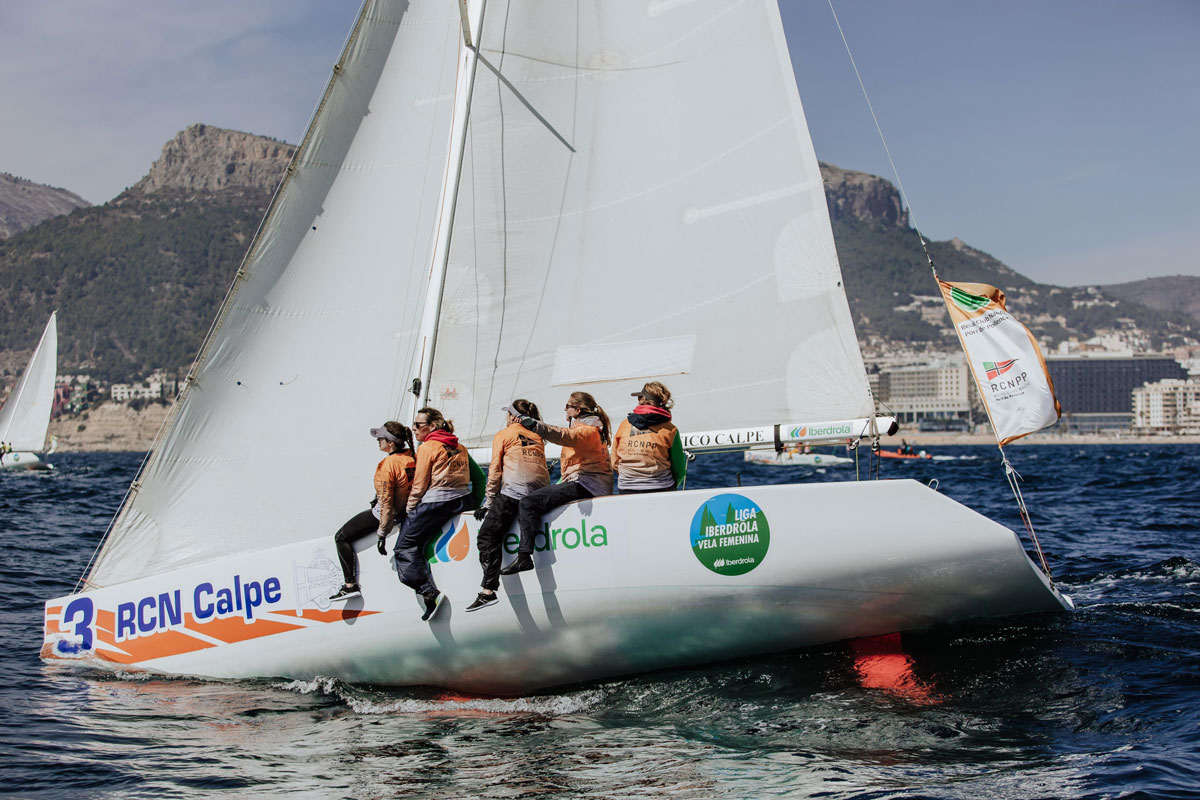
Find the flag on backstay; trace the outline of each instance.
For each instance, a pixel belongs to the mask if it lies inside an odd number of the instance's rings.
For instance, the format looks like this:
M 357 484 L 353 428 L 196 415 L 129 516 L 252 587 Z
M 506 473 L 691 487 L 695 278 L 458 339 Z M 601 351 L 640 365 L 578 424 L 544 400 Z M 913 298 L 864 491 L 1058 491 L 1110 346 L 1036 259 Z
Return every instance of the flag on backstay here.
M 1004 293 L 993 286 L 975 283 L 953 283 L 939 280 L 944 298 L 997 437 L 1001 445 L 1054 424 L 1062 414 L 1044 359 L 1031 333 L 1006 311 Z

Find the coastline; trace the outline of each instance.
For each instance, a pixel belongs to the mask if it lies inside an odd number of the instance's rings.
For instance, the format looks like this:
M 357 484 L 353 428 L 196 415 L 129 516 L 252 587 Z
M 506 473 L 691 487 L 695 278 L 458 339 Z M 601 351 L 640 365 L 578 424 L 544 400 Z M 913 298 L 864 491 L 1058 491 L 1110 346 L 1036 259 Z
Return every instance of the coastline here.
M 144 452 L 149 450 L 171 410 L 171 405 L 151 404 L 137 411 L 127 405 L 109 402 L 99 406 L 82 415 L 64 416 L 51 421 L 49 435 L 58 437 L 57 452 Z M 1200 444 L 1200 436 L 1121 436 L 1036 433 L 1015 441 L 1010 446 L 1063 445 L 1169 445 Z M 886 449 L 897 449 L 902 439 L 919 448 L 957 445 L 994 446 L 997 442 L 991 434 L 973 434 L 954 432 L 925 432 L 901 430 L 897 435 L 882 437 L 881 444 Z
M 1138 445 L 1157 444 L 1161 445 L 1200 444 L 1200 435 L 1157 436 L 1034 433 L 1013 442 L 1005 447 L 1048 445 Z M 978 434 L 940 432 L 906 432 L 902 430 L 897 435 L 881 437 L 881 443 L 884 448 L 894 448 L 899 446 L 902 439 L 916 447 L 930 447 L 956 445 L 998 445 L 992 433 Z

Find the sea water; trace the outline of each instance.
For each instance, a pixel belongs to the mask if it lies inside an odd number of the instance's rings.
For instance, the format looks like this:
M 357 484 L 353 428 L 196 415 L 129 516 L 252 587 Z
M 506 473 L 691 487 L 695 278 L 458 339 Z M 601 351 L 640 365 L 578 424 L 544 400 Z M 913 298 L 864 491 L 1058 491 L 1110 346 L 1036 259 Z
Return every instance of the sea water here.
M 763 657 L 574 686 L 517 699 L 465 697 L 434 689 L 385 689 L 331 680 L 210 682 L 94 672 L 40 662 L 42 602 L 72 590 L 141 461 L 136 454 L 60 454 L 53 473 L 0 474 L 0 536 L 2 540 L 0 687 L 0 793 L 18 797 L 404 797 L 673 798 L 850 797 L 1017 798 L 1198 797 L 1200 787 L 1200 446 L 1054 446 L 1008 448 L 1056 580 L 1078 605 L 1077 612 L 939 627 L 881 641 L 833 644 Z M 883 461 L 880 477 L 913 477 L 1015 529 L 1023 529 L 994 447 L 944 447 L 939 461 Z M 855 465 L 823 468 L 759 466 L 732 455 L 702 457 L 690 466 L 688 488 L 856 479 Z M 888 524 L 888 509 L 849 509 L 867 524 Z

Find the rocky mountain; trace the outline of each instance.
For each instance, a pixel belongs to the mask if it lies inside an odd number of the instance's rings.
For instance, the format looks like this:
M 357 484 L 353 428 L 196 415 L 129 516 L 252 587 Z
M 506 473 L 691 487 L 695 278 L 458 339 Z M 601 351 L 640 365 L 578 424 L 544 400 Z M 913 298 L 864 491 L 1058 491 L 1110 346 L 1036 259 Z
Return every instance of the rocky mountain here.
M 235 131 L 194 124 L 168 141 L 146 177 L 111 202 L 55 217 L 0 241 L 0 383 L 9 383 L 25 362 L 51 310 L 59 309 L 60 373 L 86 372 L 112 382 L 142 377 L 156 369 L 185 369 L 194 357 L 295 148 L 290 144 Z M 895 188 L 882 178 L 822 164 L 838 252 L 858 334 L 863 341 L 926 342 L 948 350 L 957 347 L 920 246 Z M 992 283 L 1005 289 L 1012 307 L 1037 334 L 1054 343 L 1073 335 L 1088 339 L 1099 332 L 1130 327 L 1145 331 L 1153 344 L 1176 341 L 1200 328 L 1181 306 L 1159 306 L 1149 294 L 1133 294 L 1121 287 L 1056 287 L 1034 283 L 991 256 L 956 239 L 928 244 L 943 278 Z
M 1099 287 L 1105 294 L 1125 301 L 1137 303 L 1150 308 L 1167 312 L 1186 315 L 1200 323 L 1200 277 L 1179 275 L 1151 278 L 1127 283 L 1106 285 Z
M 263 192 L 273 192 L 295 150 L 295 146 L 266 137 L 199 124 L 195 124 L 180 132 L 164 145 L 159 159 L 155 161 L 147 175 L 130 190 L 147 195 L 175 190 L 189 193 L 202 192 L 220 192 L 235 188 Z
M 7 173 L 0 173 L 0 238 L 4 238 L 34 226 L 47 219 L 69 213 L 78 208 L 87 207 L 89 203 L 77 195 L 67 190 L 36 183 Z
M 51 219 L 0 242 L 0 322 L 0 378 L 21 368 L 51 310 L 59 309 L 60 373 L 86 372 L 113 381 L 143 376 L 156 368 L 185 368 L 194 357 L 295 148 L 272 139 L 195 124 L 169 141 L 145 178 L 110 202 Z

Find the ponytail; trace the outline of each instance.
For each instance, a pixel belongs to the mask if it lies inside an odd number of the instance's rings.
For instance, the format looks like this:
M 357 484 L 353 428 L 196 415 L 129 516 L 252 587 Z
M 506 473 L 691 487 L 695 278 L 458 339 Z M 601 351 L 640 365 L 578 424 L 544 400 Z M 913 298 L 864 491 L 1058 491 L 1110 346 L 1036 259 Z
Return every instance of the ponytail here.
M 586 392 L 576 391 L 569 396 L 569 402 L 580 410 L 581 414 L 596 416 L 601 420 L 602 426 L 600 431 L 602 440 L 605 445 L 610 445 L 610 421 L 608 415 L 596 402 L 593 396 Z
M 416 412 L 426 416 L 426 420 L 430 425 L 432 429 L 445 431 L 448 433 L 453 433 L 454 429 L 452 421 L 446 419 L 440 411 L 431 407 L 423 407 Z
M 411 453 L 415 453 L 415 447 L 412 432 L 408 427 L 397 421 L 388 421 L 383 427 L 391 434 L 399 439 L 397 452 L 402 452 L 407 451 Z
M 542 418 L 537 406 L 533 402 L 523 399 L 516 399 L 511 404 L 511 408 L 522 415 L 527 416 L 540 421 Z

